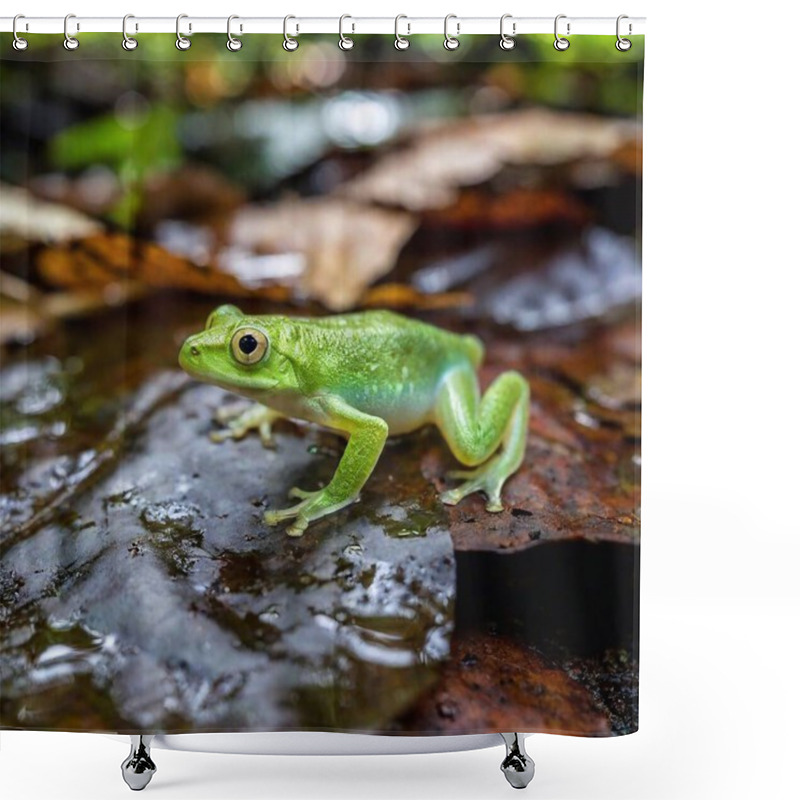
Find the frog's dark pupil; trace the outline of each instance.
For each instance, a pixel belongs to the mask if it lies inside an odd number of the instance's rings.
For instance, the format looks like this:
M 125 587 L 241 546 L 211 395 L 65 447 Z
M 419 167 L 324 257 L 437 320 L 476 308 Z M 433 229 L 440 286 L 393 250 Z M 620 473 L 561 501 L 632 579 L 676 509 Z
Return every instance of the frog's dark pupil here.
M 256 338 L 252 335 L 248 334 L 240 338 L 238 347 L 244 354 L 248 355 L 255 351 L 258 345 Z

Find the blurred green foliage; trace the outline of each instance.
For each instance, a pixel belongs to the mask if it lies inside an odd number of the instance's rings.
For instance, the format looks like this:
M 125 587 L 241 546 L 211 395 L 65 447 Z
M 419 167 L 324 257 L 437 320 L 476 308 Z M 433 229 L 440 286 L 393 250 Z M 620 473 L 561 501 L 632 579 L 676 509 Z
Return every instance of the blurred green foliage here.
M 125 164 L 132 165 L 135 173 L 143 172 L 147 168 L 167 168 L 179 164 L 182 157 L 180 145 L 175 132 L 179 116 L 176 109 L 161 106 L 132 114 L 122 114 L 114 112 L 76 124 L 56 135 L 50 142 L 50 154 L 55 166 L 67 169 L 85 166 L 94 163 L 104 163 L 117 168 Z
M 114 221 L 128 228 L 139 209 L 142 182 L 150 175 L 175 168 L 205 147 L 201 157 L 248 188 L 264 189 L 264 176 L 282 174 L 263 161 L 276 158 L 274 143 L 235 137 L 233 120 L 249 101 L 280 101 L 299 109 L 304 102 L 325 99 L 349 90 L 418 94 L 435 90 L 437 108 L 427 111 L 433 118 L 534 105 L 610 115 L 637 116 L 641 113 L 641 77 L 645 37 L 632 37 L 633 49 L 623 53 L 614 48 L 615 36 L 574 36 L 567 51 L 555 51 L 552 35 L 518 36 L 513 51 L 500 50 L 496 36 L 463 36 L 458 50 L 446 51 L 439 35 L 412 36 L 410 49 L 398 53 L 390 36 L 355 36 L 355 49 L 342 54 L 333 36 L 301 35 L 296 52 L 283 51 L 281 36 L 243 36 L 244 48 L 233 54 L 226 49 L 224 34 L 193 35 L 191 49 L 178 52 L 173 34 L 142 35 L 134 52 L 121 49 L 119 34 L 83 34 L 79 51 L 66 52 L 59 36 L 29 35 L 29 49 L 19 54 L 6 42 L 0 44 L 0 130 L 12 144 L 3 144 L 0 177 L 20 184 L 26 180 L 26 159 L 36 171 L 79 172 L 95 164 L 104 164 L 117 173 L 123 196 L 109 214 Z M 31 157 L 34 146 L 25 133 L 15 142 L 4 133 L 28 115 L 39 114 L 53 108 L 42 131 L 41 155 Z M 299 113 L 296 117 L 284 111 L 287 121 L 280 134 L 291 136 L 291 146 L 299 147 L 299 133 L 291 125 L 315 124 Z M 496 106 L 472 106 L 481 89 L 487 89 Z M 201 143 L 205 126 L 211 126 L 213 143 Z
M 54 136 L 49 143 L 50 158 L 54 166 L 66 170 L 74 170 L 104 163 L 118 174 L 123 191 L 122 197 L 110 213 L 110 219 L 126 228 L 135 216 L 140 206 L 142 182 L 148 174 L 171 169 L 180 165 L 183 160 L 183 152 L 177 133 L 180 114 L 178 109 L 163 105 L 129 110 L 119 109 L 73 125 Z

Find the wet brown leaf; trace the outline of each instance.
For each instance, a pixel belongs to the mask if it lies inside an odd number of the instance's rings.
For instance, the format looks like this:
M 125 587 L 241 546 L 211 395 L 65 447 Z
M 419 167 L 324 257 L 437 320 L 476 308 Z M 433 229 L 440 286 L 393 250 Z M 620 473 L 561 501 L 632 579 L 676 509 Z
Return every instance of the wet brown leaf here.
M 635 322 L 622 322 L 577 340 L 555 335 L 540 340 L 534 347 L 525 341 L 487 340 L 486 366 L 481 371 L 481 383 L 485 387 L 504 370 L 514 369 L 529 377 L 531 392 L 531 414 L 525 459 L 519 471 L 508 481 L 503 491 L 504 512 L 487 514 L 483 497 L 474 494 L 446 510 L 456 550 L 513 550 L 548 541 L 575 539 L 628 543 L 638 543 L 640 526 L 639 447 L 640 413 L 640 370 L 637 352 L 639 334 Z M 422 454 L 422 471 L 439 492 L 449 486 L 444 473 L 457 467 L 451 454 L 437 442 Z
M 574 198 L 563 192 L 543 189 L 538 190 L 521 187 L 517 187 L 500 195 L 476 189 L 461 190 L 454 204 L 444 209 L 434 209 L 426 212 L 422 219 L 423 225 L 433 227 L 475 228 L 480 227 L 502 230 L 559 222 L 563 223 L 582 224 L 588 222 L 588 211 Z

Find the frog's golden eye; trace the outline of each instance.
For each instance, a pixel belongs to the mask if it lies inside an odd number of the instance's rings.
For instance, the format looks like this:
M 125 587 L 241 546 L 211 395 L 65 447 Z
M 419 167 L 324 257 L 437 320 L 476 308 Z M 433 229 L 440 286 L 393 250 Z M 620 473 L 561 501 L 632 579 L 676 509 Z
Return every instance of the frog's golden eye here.
M 232 338 L 231 343 L 232 355 L 240 364 L 251 365 L 262 360 L 268 352 L 269 344 L 267 337 L 262 331 L 252 328 L 242 328 L 237 331 Z

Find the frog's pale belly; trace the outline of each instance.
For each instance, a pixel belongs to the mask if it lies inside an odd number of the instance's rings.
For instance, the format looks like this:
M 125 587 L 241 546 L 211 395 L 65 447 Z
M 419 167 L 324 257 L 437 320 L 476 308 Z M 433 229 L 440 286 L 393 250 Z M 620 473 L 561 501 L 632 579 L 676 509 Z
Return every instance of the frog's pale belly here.
M 432 421 L 435 403 L 441 380 L 406 380 L 395 383 L 365 383 L 351 389 L 339 392 L 340 396 L 353 407 L 366 414 L 381 418 L 388 424 L 390 436 L 407 433 L 425 425 Z
M 387 423 L 390 436 L 398 435 L 410 432 L 432 421 L 433 398 L 422 396 L 417 396 L 412 399 L 407 399 L 399 401 L 385 397 L 382 402 L 376 398 L 377 402 L 366 401 L 360 410 L 373 416 L 379 417 Z
M 388 424 L 390 436 L 408 433 L 433 421 L 433 411 L 440 381 L 423 384 L 407 381 L 393 385 L 368 384 L 329 392 L 363 413 L 383 419 Z M 314 400 L 314 396 L 307 397 L 293 393 L 281 392 L 273 393 L 251 392 L 240 392 L 288 417 L 305 420 L 330 428 L 335 428 L 331 421 L 323 416 Z

